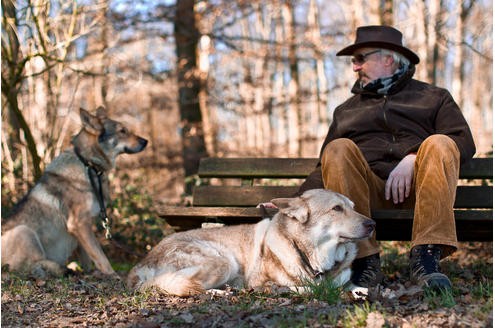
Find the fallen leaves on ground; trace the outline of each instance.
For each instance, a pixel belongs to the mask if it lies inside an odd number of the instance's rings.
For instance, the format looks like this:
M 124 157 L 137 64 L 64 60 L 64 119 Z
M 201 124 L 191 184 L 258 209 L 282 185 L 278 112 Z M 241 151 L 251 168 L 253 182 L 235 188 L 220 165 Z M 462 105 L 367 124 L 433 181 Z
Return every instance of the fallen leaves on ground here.
M 407 282 L 406 272 L 390 274 L 384 287 L 370 291 L 369 302 L 357 301 L 345 297 L 336 305 L 294 294 L 285 288 L 271 286 L 254 290 L 240 290 L 230 289 L 225 293 L 210 293 L 184 298 L 165 295 L 155 290 L 139 293 L 129 291 L 121 280 L 89 274 L 79 274 L 60 279 L 46 280 L 21 280 L 11 273 L 2 273 L 2 326 L 7 327 L 223 327 L 371 327 L 492 327 L 492 298 L 474 298 L 472 285 L 483 279 L 492 279 L 492 272 L 481 272 L 489 266 L 479 266 L 480 261 L 492 264 L 491 243 L 470 243 L 445 264 L 456 287 L 455 303 L 450 306 L 441 304 L 439 299 L 427 298 L 421 289 Z M 366 309 L 364 317 L 360 317 L 356 308 Z

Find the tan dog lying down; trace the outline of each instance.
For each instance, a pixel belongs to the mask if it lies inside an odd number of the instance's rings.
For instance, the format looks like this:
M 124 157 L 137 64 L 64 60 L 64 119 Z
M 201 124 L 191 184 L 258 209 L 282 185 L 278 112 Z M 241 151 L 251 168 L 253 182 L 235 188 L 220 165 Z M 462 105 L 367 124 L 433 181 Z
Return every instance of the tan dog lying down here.
M 176 233 L 165 238 L 139 263 L 129 273 L 127 282 L 130 287 L 141 289 L 152 286 L 158 287 L 167 293 L 182 296 L 200 293 L 208 289 L 219 288 L 229 285 L 239 287 L 254 287 L 261 286 L 269 282 L 297 289 L 305 281 L 329 274 L 339 286 L 350 280 L 351 271 L 350 266 L 357 253 L 355 240 L 369 237 L 374 230 L 375 222 L 353 210 L 353 203 L 343 195 L 328 190 L 316 189 L 307 191 L 299 198 L 276 199 L 272 201 L 281 210 L 271 219 L 265 219 L 256 224 L 249 224 L 216 228 L 199 229 Z

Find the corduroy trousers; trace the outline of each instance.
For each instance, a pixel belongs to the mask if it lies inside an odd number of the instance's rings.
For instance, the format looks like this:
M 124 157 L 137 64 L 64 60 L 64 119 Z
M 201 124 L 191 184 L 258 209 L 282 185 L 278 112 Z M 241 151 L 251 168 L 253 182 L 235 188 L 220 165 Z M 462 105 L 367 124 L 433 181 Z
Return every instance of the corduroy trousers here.
M 435 244 L 442 245 L 442 257 L 448 256 L 457 249 L 457 239 L 453 207 L 459 174 L 460 156 L 457 146 L 452 139 L 444 135 L 432 135 L 423 142 L 418 150 L 415 162 L 414 173 L 410 196 L 402 203 L 394 204 L 392 200 L 385 200 L 385 185 L 386 181 L 377 176 L 370 168 L 358 146 L 352 140 L 343 138 L 334 140 L 325 147 L 321 158 L 324 188 L 338 192 L 348 197 L 354 202 L 356 211 L 369 217 L 373 209 L 414 209 L 414 217 L 411 235 L 412 246 L 427 244 Z M 378 253 L 380 249 L 374 234 L 373 237 L 358 242 L 358 258 Z M 388 229 L 382 226 L 377 229 Z

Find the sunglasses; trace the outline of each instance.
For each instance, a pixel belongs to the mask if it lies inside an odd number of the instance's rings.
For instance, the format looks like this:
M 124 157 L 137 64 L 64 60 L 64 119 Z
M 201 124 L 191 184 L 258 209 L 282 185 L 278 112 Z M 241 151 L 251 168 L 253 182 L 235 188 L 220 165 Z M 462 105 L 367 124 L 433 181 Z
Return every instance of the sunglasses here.
M 354 55 L 351 59 L 352 64 L 356 64 L 361 65 L 365 63 L 368 56 L 369 56 L 376 53 L 381 52 L 381 49 L 377 49 L 379 50 L 374 50 L 367 53 Z

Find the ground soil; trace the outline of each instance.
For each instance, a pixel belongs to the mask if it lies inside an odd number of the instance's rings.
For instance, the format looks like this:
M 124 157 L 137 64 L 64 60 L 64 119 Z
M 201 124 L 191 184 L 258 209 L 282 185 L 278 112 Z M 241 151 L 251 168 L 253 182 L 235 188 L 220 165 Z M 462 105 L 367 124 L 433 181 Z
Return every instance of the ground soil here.
M 229 295 L 207 294 L 185 298 L 167 296 L 155 291 L 135 293 L 126 289 L 124 284 L 125 272 L 120 272 L 122 280 L 109 279 L 95 272 L 91 274 L 73 274 L 61 279 L 34 280 L 22 280 L 7 271 L 2 273 L 1 323 L 3 327 L 229 327 L 447 327 L 492 327 L 492 290 L 479 297 L 476 287 L 479 283 L 492 287 L 492 243 L 463 243 L 460 250 L 448 260 L 442 263 L 442 268 L 448 272 L 454 284 L 454 302 L 447 305 L 441 297 L 429 297 L 416 287 L 407 282 L 407 271 L 399 266 L 396 272 L 390 263 L 385 287 L 371 292 L 369 302 L 354 300 L 344 293 L 335 305 L 305 296 L 293 294 L 282 288 L 270 287 L 260 290 L 231 290 Z M 399 255 L 392 259 L 399 264 L 407 262 L 400 249 Z M 405 248 L 401 243 L 391 243 L 388 247 Z

